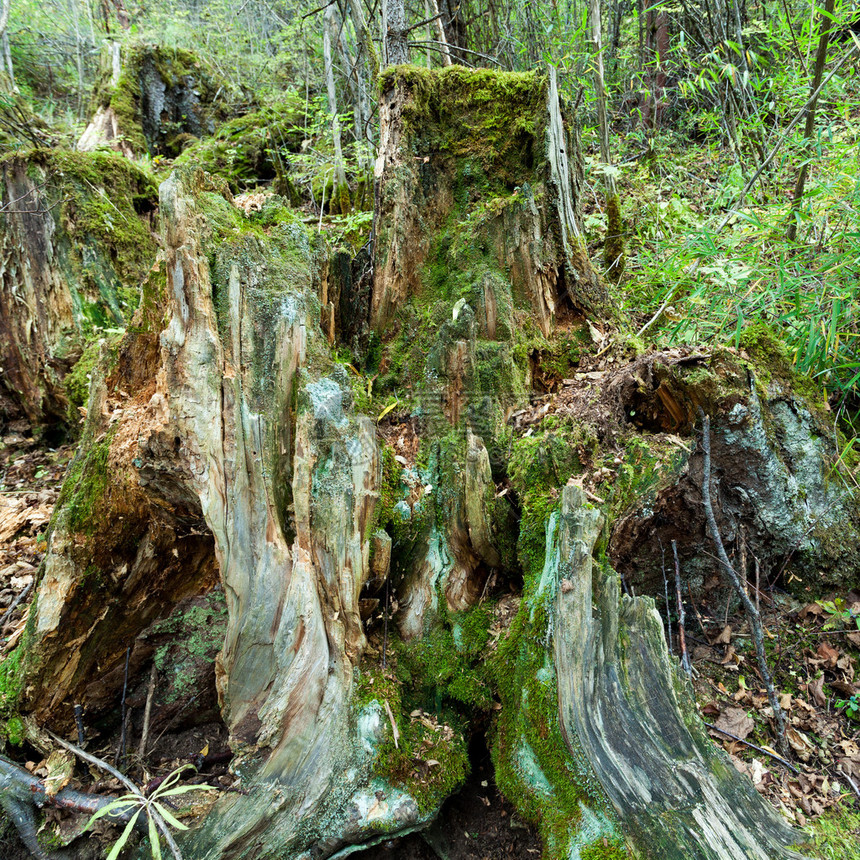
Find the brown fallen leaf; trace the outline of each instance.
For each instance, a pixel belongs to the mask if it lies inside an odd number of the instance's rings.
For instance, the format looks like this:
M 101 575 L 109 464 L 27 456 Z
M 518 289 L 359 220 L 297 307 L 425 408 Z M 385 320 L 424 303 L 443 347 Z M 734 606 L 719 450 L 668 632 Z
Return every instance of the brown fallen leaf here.
M 817 603 L 812 603 L 799 610 L 798 615 L 804 620 L 811 616 L 821 616 L 825 614 L 825 610 Z
M 726 625 L 714 641 L 714 644 L 729 644 L 731 641 L 732 633 L 732 629 L 731 625 Z
M 860 631 L 854 632 L 847 634 L 848 640 L 853 644 L 858 647 L 860 647 Z
M 840 652 L 834 648 L 827 642 L 821 642 L 816 652 L 818 657 L 825 661 L 825 664 L 830 667 L 835 667 L 840 654 Z
M 789 726 L 786 730 L 786 737 L 792 749 L 794 749 L 801 761 L 806 762 L 810 759 L 813 749 L 807 737 L 801 731 Z
M 855 672 L 854 662 L 851 657 L 847 655 L 843 655 L 837 660 L 836 667 L 840 669 L 845 673 L 847 680 L 853 680 Z
M 721 714 L 715 724 L 716 728 L 729 733 L 739 739 L 743 740 L 751 733 L 755 726 L 754 722 L 743 709 L 737 708 L 727 708 Z
M 845 681 L 837 680 L 830 683 L 832 689 L 844 696 L 849 698 L 858 692 L 857 686 Z
M 808 682 L 806 688 L 814 703 L 820 707 L 826 705 L 826 697 L 823 692 L 824 676 L 820 677 Z

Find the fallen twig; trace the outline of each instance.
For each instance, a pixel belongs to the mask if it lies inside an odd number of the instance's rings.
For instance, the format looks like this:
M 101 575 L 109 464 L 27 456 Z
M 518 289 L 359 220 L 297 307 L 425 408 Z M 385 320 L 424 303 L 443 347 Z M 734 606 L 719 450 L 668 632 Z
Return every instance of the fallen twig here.
M 145 706 L 141 737 L 138 750 L 139 756 L 142 760 L 145 755 L 149 732 L 152 706 L 157 678 L 157 668 L 153 662 L 151 669 L 146 701 Z
M 786 760 L 778 755 L 762 747 L 758 746 L 712 724 L 703 721 L 705 726 L 726 736 L 779 762 L 796 774 L 801 773 L 796 767 Z
M 119 765 L 120 761 L 124 760 L 126 748 L 127 726 L 127 711 L 126 707 L 128 678 L 129 666 L 131 647 L 129 646 L 126 651 L 124 671 L 124 678 L 121 702 L 121 732 L 118 746 L 114 761 L 114 765 Z
M 104 770 L 120 781 L 131 793 L 140 798 L 145 802 L 146 798 L 135 784 L 118 770 L 103 760 L 87 752 L 68 741 L 61 738 L 47 729 L 47 734 L 55 741 L 84 760 Z M 147 806 L 146 811 L 158 827 L 164 837 L 174 856 L 175 860 L 182 860 L 182 856 L 174 839 L 162 816 L 154 809 Z M 142 816 L 138 821 L 143 821 L 143 825 L 147 826 Z
M 737 573 L 730 563 L 716 523 L 710 492 L 711 467 L 710 428 L 709 418 L 700 407 L 699 414 L 703 424 L 702 445 L 704 458 L 702 486 L 703 504 L 708 531 L 713 542 L 722 568 L 744 607 L 750 626 L 758 660 L 758 666 L 776 721 L 780 747 L 784 753 L 787 747 L 786 734 L 786 722 L 767 663 L 761 617 L 743 586 Z
M 91 815 L 115 801 L 116 797 L 82 793 L 73 789 L 64 788 L 52 795 L 48 792 L 44 782 L 31 774 L 25 769 L 0 755 L 0 805 L 15 825 L 25 845 L 38 860 L 47 860 L 48 856 L 39 844 L 36 834 L 33 806 L 49 805 L 57 808 Z M 134 811 L 119 811 L 111 816 L 115 821 L 125 823 L 132 817 Z M 146 823 L 140 819 L 136 826 L 141 833 L 147 833 Z
M 678 627 L 679 642 L 681 651 L 681 662 L 684 670 L 688 677 L 692 675 L 692 667 L 686 646 L 685 635 L 685 614 L 681 591 L 680 567 L 676 541 L 672 540 L 672 546 L 674 558 L 676 595 L 678 612 L 679 616 Z
M 33 586 L 34 579 L 32 579 L 23 590 L 18 594 L 4 614 L 0 619 L 0 630 L 4 626 L 20 603 L 26 598 Z
M 385 699 L 384 702 L 385 709 L 391 725 L 392 729 L 395 748 L 399 748 L 399 733 L 393 713 L 387 699 Z

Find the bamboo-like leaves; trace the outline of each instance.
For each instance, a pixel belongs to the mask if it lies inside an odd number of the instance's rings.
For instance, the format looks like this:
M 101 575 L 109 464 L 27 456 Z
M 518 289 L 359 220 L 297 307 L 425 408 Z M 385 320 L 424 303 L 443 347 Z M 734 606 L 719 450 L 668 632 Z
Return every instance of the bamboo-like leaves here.
M 133 808 L 138 807 L 125 826 L 121 835 L 108 854 L 107 860 L 115 860 L 126 845 L 141 815 L 146 814 L 148 835 L 154 860 L 162 860 L 159 827 L 171 846 L 176 860 L 182 860 L 170 836 L 169 827 L 182 831 L 188 830 L 188 826 L 181 822 L 168 807 L 165 801 L 192 791 L 210 791 L 215 789 L 208 785 L 177 785 L 182 774 L 189 769 L 194 770 L 193 765 L 184 765 L 171 772 L 149 798 L 139 792 L 126 794 L 103 807 L 91 816 L 85 829 L 89 829 L 97 820 L 106 817 L 118 817 L 127 815 Z

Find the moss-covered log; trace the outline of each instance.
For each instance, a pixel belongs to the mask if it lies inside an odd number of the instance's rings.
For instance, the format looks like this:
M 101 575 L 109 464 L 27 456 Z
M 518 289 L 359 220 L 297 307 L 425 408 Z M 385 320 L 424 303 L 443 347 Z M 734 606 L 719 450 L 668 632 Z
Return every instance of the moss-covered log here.
M 152 216 L 157 204 L 157 191 L 148 176 L 122 157 L 109 153 L 81 153 L 37 150 L 7 157 L 0 163 L 3 185 L 3 210 L 0 214 L 0 254 L 3 260 L 0 281 L 0 360 L 4 371 L 0 380 L 0 414 L 8 418 L 21 414 L 34 425 L 66 420 L 70 400 L 75 407 L 86 403 L 87 382 L 84 376 L 94 363 L 94 351 L 80 375 L 63 384 L 69 371 L 78 361 L 88 343 L 108 330 L 123 328 L 137 305 L 140 284 L 155 259 Z

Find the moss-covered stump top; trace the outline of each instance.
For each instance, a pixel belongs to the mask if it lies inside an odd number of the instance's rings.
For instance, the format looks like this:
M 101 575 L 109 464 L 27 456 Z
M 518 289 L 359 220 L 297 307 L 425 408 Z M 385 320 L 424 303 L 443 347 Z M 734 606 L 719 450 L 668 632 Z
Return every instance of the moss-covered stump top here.
M 490 339 L 510 331 L 512 305 L 532 314 L 546 336 L 558 320 L 576 309 L 599 310 L 605 303 L 605 292 L 586 256 L 580 237 L 578 191 L 581 168 L 574 124 L 563 113 L 556 89 L 540 74 L 469 70 L 455 65 L 438 71 L 400 65 L 383 73 L 380 83 L 380 154 L 375 166 L 378 192 L 375 220 L 376 241 L 371 323 L 378 333 L 389 327 L 411 297 L 419 296 L 422 304 L 465 298 L 473 308 L 480 292 L 480 327 Z M 476 296 L 456 295 L 468 280 Z M 447 273 L 445 290 L 437 290 L 439 271 Z
M 404 129 L 416 156 L 430 154 L 471 161 L 463 176 L 463 191 L 488 193 L 503 188 L 509 192 L 533 178 L 534 171 L 542 168 L 546 122 L 547 78 L 536 73 L 498 72 L 486 69 L 471 70 L 460 66 L 452 66 L 439 70 L 430 70 L 413 66 L 387 68 L 380 77 L 380 87 L 384 93 L 400 90 L 399 96 L 404 99 L 401 113 Z

